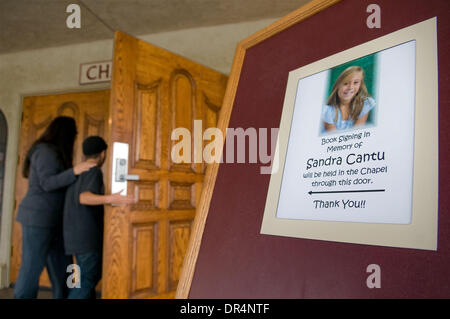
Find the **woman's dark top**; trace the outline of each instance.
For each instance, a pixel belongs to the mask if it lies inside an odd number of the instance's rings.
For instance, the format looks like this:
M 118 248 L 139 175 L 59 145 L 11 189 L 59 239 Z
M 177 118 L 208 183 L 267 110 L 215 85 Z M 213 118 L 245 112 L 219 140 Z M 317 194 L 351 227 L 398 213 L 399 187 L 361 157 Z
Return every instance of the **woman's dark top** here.
M 29 188 L 18 209 L 17 220 L 26 226 L 51 227 L 61 225 L 65 192 L 67 186 L 75 182 L 76 178 L 71 167 L 65 170 L 61 159 L 55 146 L 45 143 L 41 143 L 34 146 L 30 151 L 28 155 L 30 159 L 29 184 Z

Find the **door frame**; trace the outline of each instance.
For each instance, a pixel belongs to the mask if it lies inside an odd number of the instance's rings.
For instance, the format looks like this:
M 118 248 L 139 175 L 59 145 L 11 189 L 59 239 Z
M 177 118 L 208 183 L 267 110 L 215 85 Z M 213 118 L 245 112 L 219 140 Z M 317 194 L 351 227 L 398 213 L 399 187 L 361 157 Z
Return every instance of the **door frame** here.
M 4 146 L 2 158 L 0 160 L 0 169 L 3 173 L 3 177 L 0 180 L 0 246 L 2 243 L 1 239 L 5 230 L 3 230 L 3 217 L 5 209 L 4 208 L 4 199 L 5 195 L 4 190 L 6 171 L 6 154 L 8 146 L 8 138 L 9 136 L 8 131 L 9 127 L 8 126 L 8 122 L 6 116 L 0 108 L 0 130 L 3 134 L 0 137 L 0 145 Z M 2 263 L 0 258 L 0 288 L 2 285 L 2 283 L 6 281 L 6 264 Z

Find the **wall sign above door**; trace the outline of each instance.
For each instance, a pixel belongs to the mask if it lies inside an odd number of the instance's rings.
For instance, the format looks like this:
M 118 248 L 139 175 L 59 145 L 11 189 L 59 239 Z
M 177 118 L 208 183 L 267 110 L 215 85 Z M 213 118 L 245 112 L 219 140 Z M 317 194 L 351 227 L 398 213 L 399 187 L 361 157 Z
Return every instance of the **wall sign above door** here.
M 79 82 L 80 85 L 107 82 L 111 81 L 112 69 L 112 61 L 103 61 L 101 62 L 84 63 L 80 65 Z

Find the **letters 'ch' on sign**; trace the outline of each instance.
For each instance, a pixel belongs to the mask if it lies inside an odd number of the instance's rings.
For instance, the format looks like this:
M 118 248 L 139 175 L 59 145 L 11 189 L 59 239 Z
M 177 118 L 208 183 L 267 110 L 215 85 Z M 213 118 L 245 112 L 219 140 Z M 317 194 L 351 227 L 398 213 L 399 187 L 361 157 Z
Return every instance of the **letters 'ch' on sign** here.
M 80 65 L 80 71 L 79 84 L 88 84 L 95 83 L 108 82 L 111 80 L 112 70 L 112 61 L 105 61 L 101 62 L 85 63 Z

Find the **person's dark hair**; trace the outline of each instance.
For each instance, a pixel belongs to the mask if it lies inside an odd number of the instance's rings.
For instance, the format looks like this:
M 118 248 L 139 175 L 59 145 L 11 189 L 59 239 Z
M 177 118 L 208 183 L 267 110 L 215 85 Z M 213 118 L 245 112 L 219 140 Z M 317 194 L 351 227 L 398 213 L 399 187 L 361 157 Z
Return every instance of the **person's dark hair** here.
M 102 151 L 106 150 L 108 146 L 104 139 L 102 137 L 98 136 L 89 136 L 83 141 L 82 145 L 83 153 L 86 159 L 94 158 L 98 158 Z
M 65 169 L 71 168 L 73 165 L 73 148 L 77 132 L 75 120 L 73 118 L 65 116 L 59 116 L 53 120 L 40 137 L 33 143 L 28 151 L 24 161 L 22 175 L 27 179 L 29 175 L 31 151 L 38 143 L 46 143 L 54 145 L 61 159 Z
M 100 153 L 97 153 L 89 155 L 84 155 L 84 158 L 85 160 L 90 159 L 96 159 L 100 156 L 102 152 L 98 152 Z

